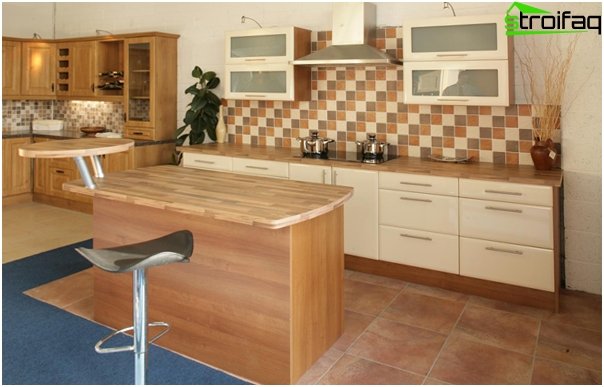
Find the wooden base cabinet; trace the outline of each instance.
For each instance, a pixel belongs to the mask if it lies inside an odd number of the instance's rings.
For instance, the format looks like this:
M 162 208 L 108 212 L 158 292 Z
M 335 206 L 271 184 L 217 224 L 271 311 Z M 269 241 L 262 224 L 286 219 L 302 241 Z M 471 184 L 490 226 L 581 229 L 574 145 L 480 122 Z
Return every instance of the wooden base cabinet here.
M 2 140 L 3 149 L 2 166 L 2 190 L 3 202 L 9 198 L 21 195 L 27 195 L 29 200 L 31 200 L 32 185 L 31 178 L 31 159 L 22 158 L 18 154 L 18 147 L 31 143 L 31 137 L 25 137 L 23 138 L 8 138 Z

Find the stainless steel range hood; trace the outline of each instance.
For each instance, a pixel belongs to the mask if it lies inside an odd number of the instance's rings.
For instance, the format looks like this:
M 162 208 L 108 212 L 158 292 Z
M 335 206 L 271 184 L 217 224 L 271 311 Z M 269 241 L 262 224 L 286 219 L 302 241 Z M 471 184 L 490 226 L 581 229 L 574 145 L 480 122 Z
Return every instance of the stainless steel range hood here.
M 333 3 L 332 45 L 290 62 L 295 65 L 322 66 L 347 65 L 403 65 L 402 61 L 392 57 L 375 47 L 376 23 L 376 8 L 374 4 L 358 2 L 360 3 Z

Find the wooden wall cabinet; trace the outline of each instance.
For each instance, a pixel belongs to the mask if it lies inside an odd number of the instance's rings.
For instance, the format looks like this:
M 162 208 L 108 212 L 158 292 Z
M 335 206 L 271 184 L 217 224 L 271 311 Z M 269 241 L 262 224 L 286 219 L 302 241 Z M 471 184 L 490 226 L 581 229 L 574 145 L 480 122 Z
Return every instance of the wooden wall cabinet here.
M 3 99 L 15 97 L 19 96 L 21 92 L 21 42 L 7 39 L 2 39 L 2 93 Z
M 96 46 L 94 41 L 79 41 L 68 43 L 57 43 L 57 96 L 80 97 L 86 98 L 95 96 L 96 64 Z
M 25 194 L 30 194 L 32 190 L 31 175 L 31 159 L 20 157 L 18 154 L 18 148 L 31 142 L 31 137 L 23 137 L 19 138 L 8 138 L 2 140 L 2 194 L 3 198 L 16 195 Z
M 22 63 L 21 86 L 21 95 L 26 98 L 51 99 L 55 97 L 55 73 L 56 61 L 55 44 L 46 42 L 30 42 L 22 42 Z

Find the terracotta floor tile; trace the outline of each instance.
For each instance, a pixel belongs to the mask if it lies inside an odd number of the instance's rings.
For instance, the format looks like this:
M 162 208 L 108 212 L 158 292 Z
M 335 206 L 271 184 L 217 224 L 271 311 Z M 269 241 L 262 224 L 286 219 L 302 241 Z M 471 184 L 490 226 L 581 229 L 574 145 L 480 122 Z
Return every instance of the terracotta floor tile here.
M 421 285 L 419 284 L 409 283 L 405 289 L 410 292 L 414 292 L 424 294 L 430 296 L 441 298 L 449 300 L 462 301 L 467 301 L 469 297 L 468 295 L 461 293 L 439 288 Z
M 446 336 L 438 333 L 383 319 L 377 318 L 369 327 L 365 333 L 349 348 L 348 353 L 423 375 L 427 373 L 444 343 Z
M 297 382 L 296 384 L 306 385 L 309 384 L 317 384 L 323 375 L 342 357 L 343 353 L 333 347 L 324 353 L 322 357 L 317 360 L 302 376 Z
M 393 320 L 410 325 L 435 331 L 445 334 L 448 334 L 455 324 L 465 306 L 465 302 L 433 297 L 403 290 L 392 303 L 379 317 Z
M 391 367 L 349 355 L 344 355 L 325 376 L 321 379 L 320 384 L 340 385 L 338 384 L 353 385 L 375 384 L 379 385 L 383 384 L 392 385 L 421 384 L 425 377 L 407 372 Z
M 353 280 L 391 288 L 396 289 L 402 289 L 408 284 L 404 281 L 390 278 L 371 274 L 346 270 L 345 274 L 345 278 Z
M 342 335 L 334 345 L 334 347 L 342 351 L 346 351 L 351 344 L 360 336 L 375 318 L 376 317 L 345 310 L 344 313 L 344 330 Z
M 438 380 L 438 379 L 427 377 L 422 384 L 425 385 L 446 385 L 450 384 L 443 381 Z
M 465 309 L 452 334 L 459 335 L 467 339 L 471 339 L 483 343 L 530 355 L 534 353 L 537 340 L 539 325 L 539 320 L 527 316 L 468 305 Z
M 526 384 L 530 382 L 531 374 L 532 356 L 521 354 L 470 340 L 457 336 L 451 336 L 447 342 L 428 377 L 454 384 Z
M 552 323 L 548 321 L 544 321 L 541 325 L 540 335 L 537 347 L 537 356 L 555 360 L 574 365 L 601 371 L 602 351 L 601 345 L 602 341 L 602 336 L 600 332 L 585 329 L 568 325 Z
M 344 304 L 346 310 L 373 315 L 377 315 L 385 309 L 400 291 L 400 290 L 347 279 L 344 279 Z
M 502 311 L 520 314 L 539 319 L 549 318 L 553 313 L 553 312 L 543 309 L 535 308 L 527 306 L 519 305 L 497 300 L 490 299 L 471 295 L 468 301 L 468 305 L 474 305 L 482 307 L 494 309 Z
M 562 290 L 560 297 L 560 312 L 556 314 L 552 314 L 547 320 L 552 322 L 577 326 L 588 329 L 602 331 L 602 300 L 601 296 L 574 291 Z
M 602 385 L 602 376 L 601 372 L 584 368 L 574 366 L 558 362 L 540 358 L 536 358 L 535 361 L 531 384 L 544 384 L 548 385 L 555 384 L 565 384 Z

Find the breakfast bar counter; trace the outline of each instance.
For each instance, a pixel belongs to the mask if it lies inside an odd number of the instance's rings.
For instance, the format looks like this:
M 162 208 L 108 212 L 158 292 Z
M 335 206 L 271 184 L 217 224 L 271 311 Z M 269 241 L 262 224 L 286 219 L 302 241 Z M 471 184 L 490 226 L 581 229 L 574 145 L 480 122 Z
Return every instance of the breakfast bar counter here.
M 86 188 L 81 180 L 65 183 L 64 190 L 93 196 L 93 235 L 95 248 L 105 248 L 152 239 L 180 229 L 189 229 L 194 235 L 194 251 L 189 264 L 163 266 L 149 270 L 149 321 L 167 321 L 172 327 L 170 332 L 156 342 L 160 345 L 253 382 L 267 384 L 292 384 L 341 336 L 343 325 L 343 203 L 352 196 L 352 188 L 316 184 L 163 165 L 112 173 L 97 181 L 95 190 Z M 94 317 L 96 321 L 116 328 L 131 325 L 131 275 L 111 274 L 94 268 Z

